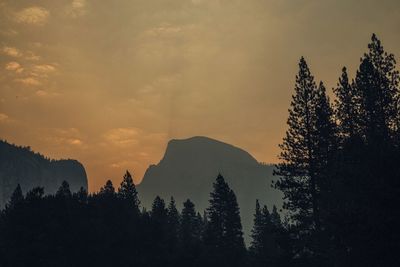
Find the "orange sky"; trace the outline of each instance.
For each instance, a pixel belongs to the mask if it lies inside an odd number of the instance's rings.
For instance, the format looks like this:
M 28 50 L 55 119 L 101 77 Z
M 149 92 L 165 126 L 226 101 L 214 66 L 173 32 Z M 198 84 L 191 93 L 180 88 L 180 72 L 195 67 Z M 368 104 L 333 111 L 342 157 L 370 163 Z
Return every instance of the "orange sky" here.
M 159 163 L 169 139 L 204 135 L 236 145 L 248 151 L 260 161 L 277 162 L 278 145 L 284 133 L 288 107 L 300 56 L 305 56 L 317 80 L 324 80 L 328 88 L 334 87 L 341 68 L 345 64 L 353 75 L 372 33 L 377 33 L 387 50 L 400 57 L 400 2 L 396 0 L 296 0 L 123 0 L 107 1 L 85 0 L 48 0 L 28 1 L 0 0 L 0 138 L 21 145 L 27 145 L 50 157 L 79 159 L 85 166 L 88 174 L 90 190 L 98 190 L 108 177 L 118 184 L 125 170 L 131 170 L 139 182 L 149 164 Z

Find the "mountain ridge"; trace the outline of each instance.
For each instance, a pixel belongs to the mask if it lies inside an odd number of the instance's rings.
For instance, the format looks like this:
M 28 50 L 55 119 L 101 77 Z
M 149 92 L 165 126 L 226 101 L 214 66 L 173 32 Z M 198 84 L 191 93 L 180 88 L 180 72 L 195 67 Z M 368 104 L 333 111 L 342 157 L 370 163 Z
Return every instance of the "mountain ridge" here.
M 137 187 L 139 195 L 144 207 L 151 208 L 152 201 L 158 195 L 168 200 L 172 195 L 179 206 L 188 198 L 194 202 L 198 211 L 203 212 L 208 206 L 209 194 L 212 189 L 212 185 L 219 173 L 223 175 L 237 196 L 241 212 L 244 231 L 246 236 L 250 235 L 256 199 L 259 199 L 262 204 L 267 204 L 270 210 L 273 204 L 280 208 L 282 204 L 282 195 L 279 191 L 271 187 L 274 166 L 260 163 L 248 152 L 233 145 L 203 136 L 197 136 L 184 139 L 173 139 L 169 141 L 163 157 L 158 164 L 150 165 L 146 171 L 141 182 Z
M 54 194 L 64 180 L 70 184 L 70 188 L 72 192 L 76 192 L 82 187 L 87 190 L 88 184 L 86 172 L 84 167 L 79 161 L 72 159 L 51 159 L 39 153 L 32 151 L 30 147 L 19 146 L 0 139 L 0 207 L 3 207 L 8 201 L 12 193 L 19 183 L 24 193 L 25 193 L 34 187 L 43 186 L 46 194 Z

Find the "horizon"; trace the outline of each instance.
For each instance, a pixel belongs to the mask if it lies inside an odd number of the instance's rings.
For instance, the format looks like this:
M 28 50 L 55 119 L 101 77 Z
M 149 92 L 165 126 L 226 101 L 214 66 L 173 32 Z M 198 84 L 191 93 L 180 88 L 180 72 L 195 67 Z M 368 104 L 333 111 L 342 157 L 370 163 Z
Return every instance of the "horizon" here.
M 394 0 L 380 1 L 364 1 L 362 6 L 355 1 L 284 1 L 211 1 L 207 0 L 177 1 L 140 1 L 96 2 L 88 0 L 54 1 L 0 1 L 0 76 L 0 137 L 18 145 L 30 146 L 33 150 L 52 158 L 74 158 L 84 165 L 89 179 L 90 192 L 98 191 L 108 178 L 118 184 L 125 170 L 131 170 L 137 184 L 149 165 L 159 162 L 170 139 L 202 135 L 242 148 L 261 162 L 277 163 L 280 143 L 286 129 L 287 109 L 290 102 L 300 57 L 305 56 L 317 81 L 323 80 L 329 93 L 336 84 L 342 67 L 346 66 L 352 79 L 373 32 L 381 39 L 386 51 L 400 55 L 398 28 L 400 24 L 399 2 Z

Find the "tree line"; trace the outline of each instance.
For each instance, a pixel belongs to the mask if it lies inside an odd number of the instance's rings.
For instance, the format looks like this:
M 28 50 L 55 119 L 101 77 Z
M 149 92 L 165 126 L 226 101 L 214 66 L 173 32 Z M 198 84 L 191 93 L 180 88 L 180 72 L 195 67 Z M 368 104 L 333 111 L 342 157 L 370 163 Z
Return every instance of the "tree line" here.
M 234 266 L 400 266 L 396 253 L 400 244 L 399 218 L 400 214 L 400 114 L 399 74 L 393 54 L 386 52 L 376 35 L 372 35 L 367 51 L 362 57 L 354 79 L 350 78 L 346 68 L 342 69 L 337 86 L 333 89 L 334 101 L 331 102 L 323 82 L 317 84 L 305 59 L 301 57 L 288 117 L 288 128 L 281 144 L 280 162 L 275 169 L 276 180 L 272 185 L 284 193 L 283 220 L 275 207 L 266 207 L 255 201 L 254 224 L 248 249 L 244 243 L 239 208 L 235 194 L 221 175 L 217 177 L 210 195 L 209 206 L 201 215 L 189 199 L 183 203 L 183 209 L 179 212 L 173 197 L 167 203 L 162 198 L 156 197 L 150 210 L 141 208 L 139 198 L 130 173 L 126 173 L 117 190 L 109 180 L 97 193 L 89 194 L 83 190 L 73 194 L 65 181 L 55 195 L 44 195 L 43 187 L 34 188 L 25 195 L 18 186 L 0 217 L 0 266 Z
M 235 194 L 221 175 L 217 177 L 210 195 L 209 206 L 203 215 L 196 211 L 194 203 L 188 199 L 183 204 L 183 209 L 179 212 L 173 197 L 168 202 L 157 196 L 154 200 L 150 211 L 140 207 L 140 201 L 131 174 L 127 171 L 117 191 L 110 180 L 97 193 L 89 194 L 82 188 L 79 192 L 71 193 L 68 183 L 64 181 L 55 195 L 45 195 L 43 187 L 36 187 L 24 195 L 20 186 L 16 188 L 0 217 L 0 266 L 149 266 L 246 266 L 250 259 L 244 241 L 238 203 Z M 254 240 L 251 246 L 254 256 L 250 258 L 255 262 L 265 260 L 258 257 L 265 242 L 274 250 L 271 255 L 278 255 L 277 239 L 270 239 L 269 233 L 281 234 L 284 230 L 279 214 L 275 206 L 270 214 L 266 206 L 261 210 L 257 201 L 255 220 L 255 229 L 252 235 Z

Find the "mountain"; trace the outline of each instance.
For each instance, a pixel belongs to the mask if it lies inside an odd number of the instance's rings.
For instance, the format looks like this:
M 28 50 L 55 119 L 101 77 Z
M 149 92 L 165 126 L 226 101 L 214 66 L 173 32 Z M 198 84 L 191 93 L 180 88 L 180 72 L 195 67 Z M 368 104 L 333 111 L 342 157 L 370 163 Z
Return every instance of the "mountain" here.
M 231 145 L 205 137 L 194 137 L 187 139 L 170 141 L 163 158 L 157 165 L 151 165 L 147 170 L 142 181 L 137 187 L 142 205 L 149 209 L 154 198 L 158 195 L 168 200 L 172 195 L 181 208 L 183 202 L 189 198 L 194 202 L 198 211 L 202 212 L 208 205 L 209 195 L 212 189 L 212 185 L 218 174 L 222 174 L 236 194 L 240 208 L 245 237 L 247 241 L 252 227 L 256 198 L 263 204 L 267 204 L 270 211 L 275 203 L 279 209 L 282 204 L 282 196 L 281 192 L 271 187 L 273 166 L 260 163 L 246 151 Z
M 40 154 L 32 152 L 30 147 L 20 147 L 0 140 L 0 208 L 6 204 L 17 185 L 20 184 L 23 191 L 25 193 L 34 187 L 39 186 L 44 187 L 46 194 L 55 193 L 64 180 L 70 184 L 71 191 L 76 192 L 83 186 L 86 190 L 88 186 L 86 173 L 82 164 L 75 160 L 68 159 L 66 160 L 52 160 L 47 158 Z

